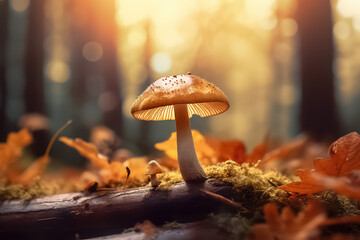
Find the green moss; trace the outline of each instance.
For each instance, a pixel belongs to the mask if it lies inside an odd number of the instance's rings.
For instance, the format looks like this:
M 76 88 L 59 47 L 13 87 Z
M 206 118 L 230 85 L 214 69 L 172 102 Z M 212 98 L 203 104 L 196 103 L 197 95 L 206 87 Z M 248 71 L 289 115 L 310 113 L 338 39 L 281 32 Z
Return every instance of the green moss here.
M 271 198 L 280 200 L 281 199 L 288 196 L 288 194 L 282 190 L 276 188 L 276 186 L 280 186 L 284 184 L 290 183 L 292 181 L 290 178 L 286 177 L 275 171 L 271 171 L 265 172 L 255 167 L 250 167 L 247 163 L 240 165 L 235 162 L 231 160 L 214 165 L 206 167 L 205 171 L 208 177 L 220 179 L 224 181 L 232 184 L 235 190 L 239 191 L 243 191 L 246 189 L 251 189 L 257 192 L 261 192 L 265 195 L 267 195 Z
M 0 181 L 0 202 L 7 200 L 18 199 L 27 200 L 47 195 L 51 195 L 72 192 L 76 192 L 82 190 L 84 186 L 68 182 L 64 180 L 56 179 L 51 180 L 47 179 L 43 179 L 37 178 L 33 183 L 24 185 L 18 184 L 8 184 Z
M 159 190 L 170 190 L 173 184 L 180 183 L 178 182 L 183 182 L 183 179 L 179 171 L 170 171 L 159 175 L 160 184 L 159 185 L 156 189 Z

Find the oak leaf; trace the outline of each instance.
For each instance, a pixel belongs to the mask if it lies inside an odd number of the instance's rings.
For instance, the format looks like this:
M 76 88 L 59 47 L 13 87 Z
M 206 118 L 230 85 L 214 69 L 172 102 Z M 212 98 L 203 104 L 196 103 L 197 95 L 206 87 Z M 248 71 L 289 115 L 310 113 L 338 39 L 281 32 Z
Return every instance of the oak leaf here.
M 360 222 L 360 216 L 347 216 L 335 218 L 328 218 L 324 209 L 318 202 L 310 201 L 304 209 L 296 215 L 294 213 L 289 207 L 284 207 L 279 215 L 279 213 L 276 204 L 269 203 L 264 205 L 263 209 L 266 223 L 261 224 L 257 224 L 253 226 L 247 239 L 250 240 L 295 240 L 318 239 L 320 234 L 319 227 L 329 225 Z
M 301 182 L 295 182 L 279 187 L 281 189 L 285 190 L 289 192 L 303 194 L 310 194 L 324 190 L 329 189 L 328 186 L 325 186 L 323 181 L 319 181 L 319 179 L 314 177 L 316 175 L 321 175 L 339 178 L 340 177 L 345 177 L 355 170 L 360 170 L 360 135 L 354 132 L 353 132 L 345 136 L 332 143 L 329 149 L 329 159 L 318 159 L 314 160 L 314 169 L 298 170 L 296 174 L 301 180 Z

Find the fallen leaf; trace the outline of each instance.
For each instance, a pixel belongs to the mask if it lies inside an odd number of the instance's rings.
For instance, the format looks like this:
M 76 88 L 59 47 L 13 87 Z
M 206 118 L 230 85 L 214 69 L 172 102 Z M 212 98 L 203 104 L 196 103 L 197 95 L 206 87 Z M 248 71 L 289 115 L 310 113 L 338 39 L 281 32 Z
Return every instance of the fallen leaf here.
M 284 207 L 279 214 L 276 204 L 269 203 L 264 205 L 263 209 L 266 223 L 254 225 L 251 230 L 247 238 L 249 240 L 296 240 L 319 239 L 320 235 L 319 227 L 323 226 L 348 223 L 360 223 L 360 216 L 347 216 L 335 218 L 328 218 L 324 209 L 318 202 L 310 201 L 304 209 L 296 215 L 294 213 L 289 207 Z
M 28 131 L 27 129 L 23 129 L 18 132 L 13 132 L 8 134 L 6 143 L 0 143 L 0 175 L 3 174 L 5 175 L 8 167 L 13 162 L 22 155 L 22 151 L 24 147 L 32 143 L 32 137 Z
M 110 164 L 107 157 L 99 153 L 98 149 L 96 148 L 95 144 L 87 142 L 79 138 L 76 138 L 75 140 L 65 137 L 60 137 L 59 140 L 69 146 L 75 149 L 84 157 L 90 160 L 94 166 L 99 167 L 97 168 L 103 169 L 110 168 Z
M 236 162 L 240 163 L 245 161 L 246 157 L 246 150 L 245 146 L 243 142 L 238 140 L 227 140 L 223 141 L 213 138 L 208 137 L 207 136 L 206 141 L 214 150 L 215 156 L 217 160 L 217 162 L 222 162 L 226 161 L 230 159 Z
M 279 147 L 271 151 L 266 153 L 262 159 L 260 165 L 268 164 L 268 163 L 279 159 L 280 158 L 287 156 L 290 153 L 304 146 L 307 140 L 308 139 L 304 136 L 301 136 L 296 139 L 287 143 L 286 143 Z
M 307 169 L 303 170 L 298 170 L 296 174 L 301 180 L 301 182 L 295 182 L 279 187 L 281 189 L 285 190 L 289 192 L 303 194 L 311 194 L 320 191 L 325 190 L 330 188 L 323 182 L 313 176 L 317 174 L 339 178 L 340 177 L 345 177 L 355 170 L 360 170 L 360 135 L 354 132 L 339 139 L 332 144 L 329 149 L 329 153 L 330 159 L 316 159 L 314 162 L 314 170 Z
M 255 164 L 260 160 L 262 160 L 264 156 L 266 153 L 268 146 L 268 136 L 266 136 L 264 141 L 258 145 L 254 147 L 253 151 L 247 155 L 246 156 L 245 163 L 249 163 L 250 165 L 251 166 Z
M 312 176 L 316 181 L 320 183 L 327 189 L 331 189 L 338 193 L 348 197 L 356 199 L 360 201 L 360 182 L 358 178 L 359 174 L 359 173 L 355 171 L 355 173 L 351 174 L 347 177 L 335 177 L 327 176 L 319 174 L 313 174 Z M 352 176 L 353 175 L 357 176 L 356 177 L 356 178 Z
M 216 158 L 216 154 L 214 150 L 207 142 L 205 138 L 200 132 L 196 130 L 192 130 L 192 134 L 195 148 L 196 152 L 199 162 L 203 165 L 210 165 L 216 163 L 215 156 Z M 159 150 L 164 151 L 165 154 L 168 158 L 173 159 L 177 161 L 177 139 L 176 132 L 173 132 L 168 140 L 158 143 L 155 144 L 155 148 Z
M 35 179 L 35 177 L 43 175 L 44 172 L 49 161 L 49 155 L 45 155 L 40 157 L 33 163 L 22 173 L 18 175 L 14 176 L 13 176 L 8 180 L 13 184 L 23 184 L 28 183 Z
M 38 176 L 42 176 L 46 168 L 46 167 L 50 160 L 50 158 L 49 154 L 53 144 L 58 136 L 67 126 L 71 124 L 72 121 L 69 121 L 64 125 L 53 135 L 43 156 L 40 157 L 32 164 L 22 173 L 16 176 L 13 176 L 9 179 L 11 183 L 15 183 L 22 184 L 28 183 L 32 181 Z
M 276 204 L 265 204 L 263 208 L 264 213 L 265 217 L 266 223 L 262 224 L 257 224 L 252 227 L 251 233 L 248 239 L 259 240 L 275 239 L 282 240 L 303 240 L 308 239 L 312 237 L 318 236 L 319 232 L 317 228 L 321 223 L 325 221 L 326 215 L 321 205 L 315 202 L 309 202 L 305 209 L 296 216 L 290 208 L 291 207 L 284 207 L 281 212 L 281 214 L 279 214 Z
M 129 175 L 129 179 L 132 179 L 141 180 L 145 179 L 145 174 L 148 162 L 148 159 L 145 157 L 138 157 L 134 158 L 131 158 L 123 162 L 123 166 L 127 167 L 131 170 L 131 174 Z
M 126 169 L 123 163 L 116 161 L 109 163 L 108 157 L 105 156 L 100 153 L 95 145 L 95 144 L 87 142 L 77 137 L 75 140 L 65 137 L 61 137 L 59 140 L 78 151 L 80 155 L 90 160 L 93 165 L 99 170 L 98 174 L 100 175 L 101 179 L 100 179 L 102 184 L 106 184 L 112 181 L 115 182 L 120 182 L 125 181 L 126 177 Z M 145 170 L 143 173 L 144 174 Z

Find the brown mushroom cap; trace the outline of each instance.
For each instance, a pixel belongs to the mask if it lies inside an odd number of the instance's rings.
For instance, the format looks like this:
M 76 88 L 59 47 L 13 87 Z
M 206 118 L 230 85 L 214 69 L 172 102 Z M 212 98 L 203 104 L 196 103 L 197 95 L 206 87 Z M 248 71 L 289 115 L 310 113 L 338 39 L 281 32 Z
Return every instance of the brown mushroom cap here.
M 148 163 L 145 175 L 150 175 L 162 173 L 164 172 L 160 165 L 157 161 L 153 160 L 152 160 Z
M 177 75 L 161 78 L 153 82 L 135 101 L 132 107 L 131 112 L 136 119 L 149 121 L 174 120 L 175 118 L 173 104 L 188 104 L 189 119 L 194 114 L 204 117 L 215 115 L 225 112 L 230 106 L 227 98 L 223 92 L 213 84 L 197 76 L 187 74 L 185 75 Z

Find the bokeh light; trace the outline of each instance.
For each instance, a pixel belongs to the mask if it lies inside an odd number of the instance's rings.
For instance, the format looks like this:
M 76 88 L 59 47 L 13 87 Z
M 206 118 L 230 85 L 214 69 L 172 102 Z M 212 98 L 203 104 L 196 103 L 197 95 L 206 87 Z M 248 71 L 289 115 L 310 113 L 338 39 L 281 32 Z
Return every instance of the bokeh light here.
M 351 17 L 360 16 L 360 1 L 356 0 L 338 0 L 337 7 L 338 12 L 344 17 L 349 18 Z
M 69 79 L 70 75 L 70 70 L 69 65 L 62 61 L 58 61 L 54 60 L 55 61 L 48 62 L 46 66 L 46 74 L 49 79 L 54 82 L 59 83 L 63 83 L 67 81 Z
M 351 31 L 350 27 L 348 23 L 344 21 L 339 21 L 337 22 L 336 22 L 333 28 L 334 35 L 339 39 L 346 39 L 350 37 Z
M 13 9 L 17 12 L 23 12 L 28 8 L 29 4 L 29 1 L 31 0 L 11 0 L 11 5 L 12 9 Z
M 164 73 L 169 71 L 171 67 L 172 61 L 170 56 L 166 53 L 156 53 L 158 54 L 154 54 L 151 58 L 151 66 L 154 71 L 158 73 Z
M 83 47 L 82 52 L 85 59 L 91 62 L 95 62 L 99 60 L 103 55 L 103 47 L 98 42 L 92 41 L 91 42 L 87 42 Z
M 289 37 L 295 35 L 298 29 L 297 23 L 294 19 L 290 18 L 286 18 L 281 21 L 281 30 L 284 36 Z

